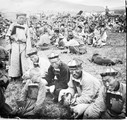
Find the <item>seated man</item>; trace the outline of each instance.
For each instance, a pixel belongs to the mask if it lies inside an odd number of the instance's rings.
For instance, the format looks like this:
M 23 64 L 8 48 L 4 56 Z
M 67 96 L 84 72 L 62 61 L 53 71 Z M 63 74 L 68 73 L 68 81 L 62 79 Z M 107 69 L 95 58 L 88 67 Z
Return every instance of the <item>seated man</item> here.
M 93 45 L 94 47 L 97 46 L 98 40 L 99 40 L 101 35 L 100 32 L 100 27 L 98 26 L 96 26 L 94 30 L 94 32 Z
M 65 47 L 66 42 L 67 44 L 67 40 L 65 36 L 61 34 L 59 34 L 59 38 L 58 47 L 60 49 L 64 49 Z
M 68 38 L 68 42 L 66 42 L 65 46 L 68 47 L 69 47 L 69 52 L 75 54 L 85 54 L 87 52 L 86 48 L 82 47 L 84 45 L 80 45 L 77 40 L 75 40 L 73 35 L 69 35 Z
M 21 99 L 19 99 L 19 102 L 17 102 L 21 108 L 21 109 L 22 110 L 18 111 L 18 115 L 22 117 L 34 117 L 37 111 L 38 110 L 39 110 L 44 100 L 46 92 L 46 87 L 47 81 L 44 79 L 42 78 L 44 77 L 46 72 L 48 69 L 48 65 L 50 64 L 48 60 L 47 56 L 43 55 L 43 56 L 38 55 L 37 50 L 33 48 L 29 51 L 28 55 L 30 58 L 32 62 L 32 63 L 29 70 L 22 76 L 23 80 L 24 78 L 26 83 L 22 90 L 21 95 Z
M 47 79 L 48 85 L 49 86 L 54 86 L 54 90 L 52 90 L 52 92 L 54 95 L 54 101 L 57 102 L 58 100 L 59 91 L 62 89 L 66 89 L 67 87 L 67 83 L 69 82 L 70 76 L 70 71 L 68 66 L 60 60 L 59 55 L 54 53 L 51 53 L 48 57 L 51 64 L 48 70 L 48 72 L 46 76 L 45 77 L 46 81 Z
M 40 110 L 46 95 L 46 86 L 44 86 L 48 83 L 43 79 L 42 79 L 41 75 L 41 71 L 39 70 L 42 70 L 38 67 L 35 67 L 29 70 L 29 75 L 28 72 L 22 77 L 27 78 L 26 84 L 24 86 L 21 92 L 21 96 L 17 102 L 18 105 L 20 109 L 18 112 L 19 117 L 31 118 L 36 117 L 37 117 L 36 114 L 37 111 Z
M 83 31 L 83 27 L 80 25 L 78 25 L 73 32 L 74 38 L 75 39 L 77 40 L 80 45 L 83 44 L 84 44 L 83 39 L 84 32 Z
M 50 48 L 49 47 L 50 42 L 50 38 L 48 32 L 46 28 L 45 27 L 42 34 L 41 32 L 40 39 L 39 41 L 38 41 L 36 46 L 43 50 Z
M 96 45 L 96 46 L 100 46 L 101 47 L 106 45 L 107 37 L 107 35 L 105 25 L 102 24 L 100 27 L 100 38 L 97 40 Z
M 28 53 L 27 55 L 28 55 L 31 61 L 30 68 L 33 68 L 37 66 L 40 67 L 41 71 L 42 77 L 44 77 L 46 72 L 47 72 L 50 65 L 49 59 L 48 59 L 46 55 L 42 52 L 39 54 L 36 48 L 32 48 Z
M 116 76 L 117 76 L 118 72 L 119 71 L 117 71 L 112 68 L 110 68 L 105 71 L 106 72 L 101 73 L 101 75 L 105 88 L 104 96 L 106 107 L 106 111 L 102 114 L 101 118 L 104 119 L 122 119 L 126 117 L 126 84 L 120 82 Z
M 65 44 L 66 47 L 73 46 L 79 46 L 79 44 L 77 40 L 75 40 L 73 34 L 69 34 L 71 35 L 68 35 L 67 42 Z
M 0 116 L 6 118 L 8 118 L 11 114 L 13 110 L 12 109 L 5 101 L 5 99 L 4 92 L 7 87 L 9 83 L 8 77 L 1 72 L 3 71 L 0 71 Z
M 68 94 L 68 96 L 66 100 L 66 104 L 69 105 L 67 104 L 71 105 L 71 108 L 74 113 L 74 118 L 77 118 L 83 116 L 83 118 L 99 118 L 102 111 L 104 111 L 104 106 L 105 108 L 104 102 L 102 98 L 103 98 L 100 92 L 100 89 L 102 85 L 100 81 L 96 78 L 90 74 L 84 71 L 82 67 L 82 61 L 76 58 L 73 59 L 73 60 L 68 63 L 69 69 L 70 67 L 71 75 L 70 80 L 68 84 L 68 88 L 66 89 L 61 90 L 59 96 L 58 100 L 61 101 L 62 96 Z
M 95 63 L 99 65 L 114 65 L 119 63 L 122 64 L 122 61 L 117 59 L 112 60 L 108 58 L 103 57 L 97 53 L 95 53 L 94 55 L 93 53 L 92 59 L 90 61 Z

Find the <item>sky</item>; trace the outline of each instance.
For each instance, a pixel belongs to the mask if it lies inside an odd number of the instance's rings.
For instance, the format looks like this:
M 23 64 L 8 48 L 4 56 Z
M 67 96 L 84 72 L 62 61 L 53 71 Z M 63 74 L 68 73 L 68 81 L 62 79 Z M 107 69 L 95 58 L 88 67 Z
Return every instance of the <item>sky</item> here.
M 65 1 L 69 2 L 78 3 L 86 5 L 99 6 L 106 7 L 104 6 L 115 7 L 124 6 L 125 4 L 125 0 L 59 0 L 61 1 Z
M 46 1 L 47 2 L 48 2 L 49 5 L 51 1 L 57 2 L 58 1 L 73 3 L 77 4 L 81 4 L 93 6 L 101 6 L 105 8 L 105 6 L 108 6 L 109 8 L 123 6 L 125 5 L 125 0 L 0 0 L 0 10 L 3 9 L 10 9 L 8 8 L 13 9 L 19 10 L 17 9 L 22 9 L 26 8 L 26 9 L 30 8 L 27 6 L 31 6 L 31 10 L 32 8 L 32 6 L 38 6 L 40 3 L 44 5 Z M 36 9 L 38 8 L 36 7 L 35 7 Z

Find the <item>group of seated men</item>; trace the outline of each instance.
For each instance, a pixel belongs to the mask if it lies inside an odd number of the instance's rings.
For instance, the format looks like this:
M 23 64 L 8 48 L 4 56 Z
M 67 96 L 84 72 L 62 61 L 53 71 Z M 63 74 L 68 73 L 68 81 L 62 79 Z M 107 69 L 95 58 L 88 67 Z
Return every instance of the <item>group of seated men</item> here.
M 111 118 L 124 118 L 126 115 L 126 85 L 120 82 L 117 76 L 119 72 L 111 67 L 107 68 L 104 72 L 100 73 L 102 80 L 97 79 L 97 78 L 85 71 L 84 71 L 82 66 L 83 62 L 78 58 L 74 58 L 67 64 L 63 63 L 60 59 L 58 54 L 52 53 L 48 56 L 48 60 L 45 60 L 39 56 L 36 49 L 32 49 L 28 54 L 34 66 L 28 70 L 22 77 L 25 84 L 21 92 L 21 96 L 17 102 L 19 106 L 18 112 L 13 111 L 11 107 L 5 102 L 4 91 L 8 84 L 8 80 L 4 80 L 5 76 L 1 72 L 0 81 L 0 116 L 5 117 L 10 117 L 14 116 L 17 112 L 21 114 L 27 118 L 29 116 L 33 117 L 41 107 L 46 96 L 46 93 L 49 92 L 55 97 L 53 98 L 54 102 L 59 102 L 65 106 L 69 106 L 73 113 L 73 118 L 85 118 L 83 119 L 92 118 L 102 118 L 106 119 Z M 46 67 L 49 67 L 47 72 Z

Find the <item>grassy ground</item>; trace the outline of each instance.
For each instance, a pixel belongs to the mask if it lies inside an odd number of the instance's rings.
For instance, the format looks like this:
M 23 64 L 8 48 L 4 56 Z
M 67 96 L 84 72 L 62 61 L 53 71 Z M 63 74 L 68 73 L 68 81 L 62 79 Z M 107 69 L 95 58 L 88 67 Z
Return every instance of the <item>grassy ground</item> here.
M 66 63 L 74 57 L 77 57 L 83 60 L 84 61 L 83 66 L 84 70 L 90 73 L 99 79 L 101 79 L 100 74 L 106 67 L 107 66 L 100 66 L 93 63 L 90 63 L 88 59 L 89 59 L 92 57 L 93 53 L 97 52 L 103 56 L 110 58 L 117 58 L 123 61 L 123 64 L 118 64 L 112 67 L 116 69 L 121 73 L 119 77 L 119 79 L 120 81 L 125 83 L 126 81 L 126 34 L 124 33 L 112 33 L 108 32 L 108 36 L 107 45 L 101 48 L 95 48 L 86 45 L 87 53 L 83 55 L 77 55 L 65 54 L 61 54 L 62 50 L 55 49 L 56 52 L 60 53 L 60 57 L 62 61 Z M 70 118 L 70 115 L 67 109 L 62 107 L 58 104 L 53 104 L 52 100 L 48 98 L 45 99 L 43 108 L 42 112 L 41 110 L 42 116 L 39 117 L 46 118 Z M 21 81 L 15 81 L 11 82 L 10 83 L 5 93 L 6 99 L 6 101 L 9 105 L 15 109 L 16 107 L 16 99 L 20 97 L 20 92 L 22 88 L 22 86 Z M 43 52 L 47 55 L 50 54 L 52 50 L 47 50 Z M 4 42 L 0 41 L 0 44 L 3 44 L 3 46 L 5 45 Z M 41 55 L 41 52 L 40 53 Z

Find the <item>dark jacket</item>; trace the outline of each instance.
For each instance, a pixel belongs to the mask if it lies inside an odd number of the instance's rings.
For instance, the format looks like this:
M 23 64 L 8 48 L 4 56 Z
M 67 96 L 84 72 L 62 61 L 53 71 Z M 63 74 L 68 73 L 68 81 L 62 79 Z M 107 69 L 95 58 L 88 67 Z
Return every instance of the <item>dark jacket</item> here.
M 55 85 L 55 91 L 57 91 L 56 95 L 57 94 L 58 96 L 59 91 L 62 89 L 66 89 L 68 87 L 67 83 L 69 82 L 70 78 L 70 72 L 69 68 L 65 63 L 61 62 L 59 68 L 57 72 L 52 66 L 49 67 L 48 72 L 45 78 L 47 80 L 49 87 L 51 85 Z M 56 80 L 54 79 L 55 77 L 56 75 Z
M 94 54 L 92 57 L 91 62 L 93 62 L 99 65 L 114 65 L 117 64 L 113 61 L 107 58 L 103 58 L 98 54 Z

